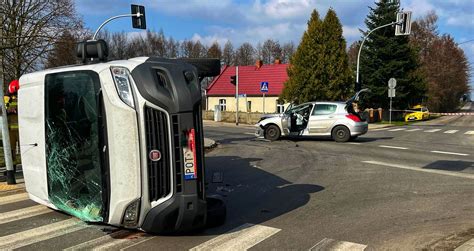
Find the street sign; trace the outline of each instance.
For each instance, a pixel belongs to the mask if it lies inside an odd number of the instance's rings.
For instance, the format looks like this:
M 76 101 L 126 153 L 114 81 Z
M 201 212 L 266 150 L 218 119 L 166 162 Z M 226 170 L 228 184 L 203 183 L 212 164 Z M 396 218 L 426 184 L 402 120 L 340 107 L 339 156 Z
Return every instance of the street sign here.
M 388 97 L 392 98 L 395 97 L 395 92 L 396 94 L 395 89 L 390 88 L 389 90 L 388 88 Z
M 268 91 L 269 85 L 268 87 L 269 83 L 267 82 L 261 82 L 260 85 L 260 91 L 263 93 L 267 93 Z
M 388 87 L 392 89 L 393 89 L 397 86 L 396 85 L 397 82 L 395 78 L 390 78 L 388 82 Z
M 237 96 L 242 97 L 246 97 L 246 94 L 240 94 Z

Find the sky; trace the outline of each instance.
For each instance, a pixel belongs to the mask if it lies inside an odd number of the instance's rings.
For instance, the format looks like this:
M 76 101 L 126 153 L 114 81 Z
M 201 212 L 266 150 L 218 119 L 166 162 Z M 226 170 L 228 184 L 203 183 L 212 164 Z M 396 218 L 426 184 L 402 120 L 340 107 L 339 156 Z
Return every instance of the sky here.
M 348 45 L 362 37 L 359 29 L 366 30 L 364 21 L 369 11 L 369 6 L 374 6 L 374 0 L 138 0 L 134 1 L 120 0 L 76 0 L 76 7 L 79 14 L 83 17 L 86 27 L 94 31 L 104 20 L 111 16 L 130 13 L 130 3 L 144 5 L 146 9 L 146 20 L 148 29 L 156 31 L 163 30 L 166 36 L 171 36 L 178 40 L 192 39 L 199 40 L 204 44 L 209 45 L 216 41 L 222 46 L 229 39 L 236 47 L 244 42 L 249 42 L 255 45 L 268 39 L 277 40 L 281 43 L 292 41 L 297 45 L 301 38 L 313 9 L 317 9 L 323 18 L 329 8 L 334 8 L 343 26 L 343 33 Z M 474 16 L 474 0 L 401 0 L 402 8 L 407 11 L 412 11 L 415 19 L 426 15 L 429 11 L 433 10 L 439 15 L 438 26 L 440 34 L 450 34 L 464 51 L 471 65 L 471 82 L 472 95 L 474 99 L 474 40 Z M 131 36 L 135 36 L 144 31 L 132 29 L 130 17 L 113 21 L 105 26 L 108 31 L 122 31 L 129 32 Z

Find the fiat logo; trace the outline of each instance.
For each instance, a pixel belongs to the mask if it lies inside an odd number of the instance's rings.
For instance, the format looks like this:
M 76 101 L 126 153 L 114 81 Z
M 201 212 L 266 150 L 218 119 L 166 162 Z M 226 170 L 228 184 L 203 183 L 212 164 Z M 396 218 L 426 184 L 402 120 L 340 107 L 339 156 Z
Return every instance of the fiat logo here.
M 151 152 L 150 150 L 149 156 L 150 160 L 155 162 L 160 160 L 161 158 L 161 152 L 158 150 L 152 150 Z

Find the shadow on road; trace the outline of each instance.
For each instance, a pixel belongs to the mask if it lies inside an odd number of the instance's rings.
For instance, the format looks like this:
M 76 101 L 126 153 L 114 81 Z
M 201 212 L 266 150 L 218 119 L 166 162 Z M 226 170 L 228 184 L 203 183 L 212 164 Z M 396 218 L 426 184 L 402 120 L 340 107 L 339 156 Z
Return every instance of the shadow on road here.
M 207 167 L 206 171 L 208 184 L 208 195 L 213 194 L 217 194 L 221 195 L 225 198 L 227 206 L 227 217 L 226 224 L 218 228 L 210 229 L 203 234 L 219 234 L 246 223 L 258 224 L 269 220 L 292 211 L 308 203 L 310 199 L 311 194 L 324 190 L 324 187 L 310 184 L 293 184 L 288 181 L 261 169 L 257 166 L 260 159 L 254 158 L 242 158 L 235 156 L 215 156 L 206 158 L 206 163 Z M 217 180 L 222 182 L 212 182 L 213 177 L 224 177 Z
M 474 162 L 468 161 L 463 161 L 443 160 L 438 160 L 428 165 L 423 167 L 425 169 L 434 169 L 438 170 L 455 171 L 460 172 L 458 171 L 463 171 L 469 169 L 470 169 L 474 170 Z

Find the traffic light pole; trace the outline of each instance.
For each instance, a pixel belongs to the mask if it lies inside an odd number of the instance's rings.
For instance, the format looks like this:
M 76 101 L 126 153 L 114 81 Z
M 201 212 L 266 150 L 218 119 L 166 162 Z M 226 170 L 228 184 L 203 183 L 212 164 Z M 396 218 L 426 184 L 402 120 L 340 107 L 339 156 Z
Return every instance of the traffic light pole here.
M 394 25 L 398 25 L 401 23 L 397 22 L 394 22 L 387 24 L 377 27 L 372 30 L 370 30 L 366 36 L 364 38 L 359 48 L 357 60 L 356 80 L 356 82 L 355 91 L 357 92 L 361 90 L 361 88 L 359 80 L 359 73 L 360 57 L 363 46 L 366 40 L 369 36 L 369 35 L 375 31 L 380 29 L 383 28 Z

